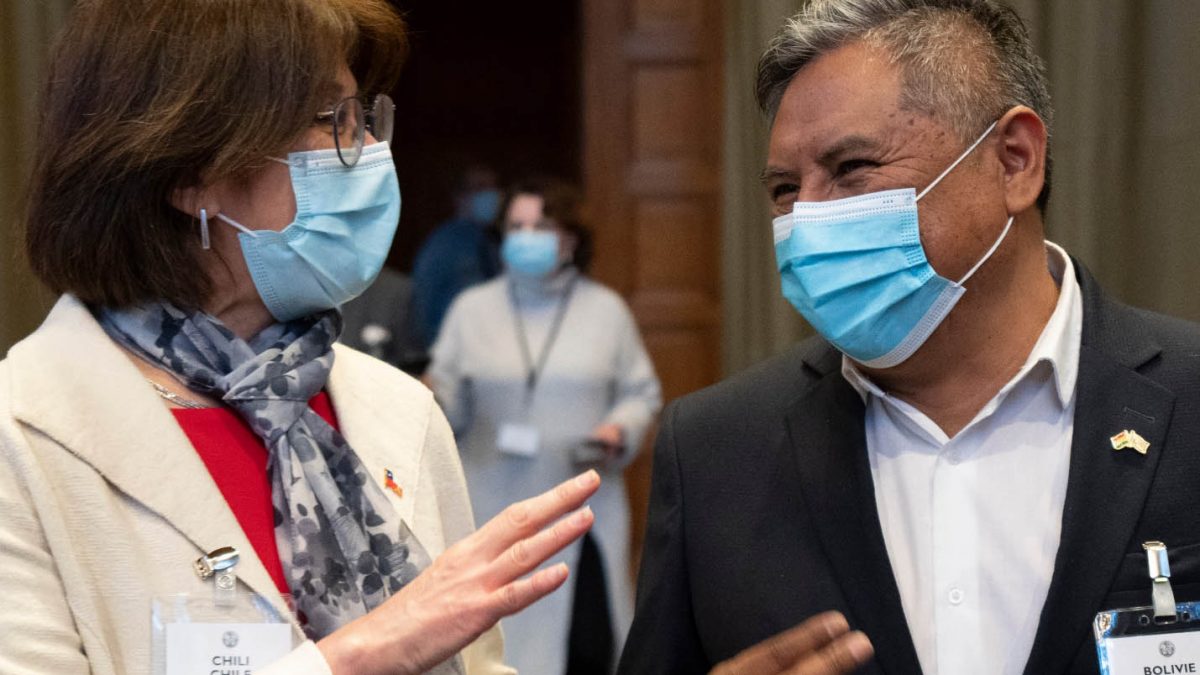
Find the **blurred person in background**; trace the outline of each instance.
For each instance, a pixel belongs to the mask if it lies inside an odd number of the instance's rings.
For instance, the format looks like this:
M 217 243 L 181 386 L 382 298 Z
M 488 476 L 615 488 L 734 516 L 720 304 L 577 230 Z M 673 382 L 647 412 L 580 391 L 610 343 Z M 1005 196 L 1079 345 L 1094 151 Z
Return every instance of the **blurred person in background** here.
M 465 289 L 493 278 L 502 270 L 496 238 L 490 229 L 500 212 L 501 193 L 495 171 L 485 165 L 473 165 L 463 172 L 454 191 L 455 215 L 437 226 L 422 245 L 415 258 L 413 271 L 415 323 L 421 345 L 426 348 L 435 340 L 448 309 L 455 298 Z
M 619 650 L 632 617 L 632 590 L 629 572 L 629 511 L 622 471 L 635 457 L 645 433 L 661 406 L 660 386 L 630 310 L 615 292 L 586 277 L 592 242 L 580 219 L 580 197 L 575 188 L 554 180 L 536 179 L 518 183 L 508 194 L 502 209 L 504 275 L 466 291 L 452 305 L 431 354 L 429 380 L 459 439 L 461 456 L 478 518 L 486 518 L 500 511 L 512 497 L 536 494 L 586 466 L 597 467 L 606 480 L 591 502 L 599 522 L 593 532 L 604 565 L 616 645 Z M 545 603 L 505 620 L 507 652 L 512 664 L 529 675 L 556 675 L 564 673 L 572 599 L 561 593 Z M 576 545 L 565 554 L 568 565 L 575 570 L 580 550 Z
M 25 226 L 26 254 L 39 278 L 62 296 L 42 326 L 0 361 L 0 522 L 0 672 L 149 673 L 152 667 L 152 600 L 169 596 L 213 601 L 216 586 L 200 564 L 236 562 L 236 594 L 260 604 L 237 605 L 225 614 L 231 625 L 275 616 L 288 637 L 276 662 L 256 673 L 506 673 L 497 621 L 562 585 L 567 567 L 535 568 L 586 532 L 593 516 L 582 504 L 600 483 L 592 471 L 517 506 L 473 534 L 471 509 L 451 431 L 428 390 L 400 371 L 334 342 L 343 325 L 337 307 L 359 293 L 377 276 L 397 227 L 401 199 L 389 145 L 393 109 L 390 99 L 359 94 L 387 89 L 406 55 L 405 24 L 385 0 L 88 0 L 77 3 L 54 57 L 43 99 Z
M 415 319 L 413 311 L 413 283 L 409 277 L 397 271 L 384 267 L 375 281 L 360 295 L 340 306 L 344 325 L 339 341 L 344 344 L 388 363 L 410 374 L 421 375 L 428 364 L 427 354 L 416 334 Z

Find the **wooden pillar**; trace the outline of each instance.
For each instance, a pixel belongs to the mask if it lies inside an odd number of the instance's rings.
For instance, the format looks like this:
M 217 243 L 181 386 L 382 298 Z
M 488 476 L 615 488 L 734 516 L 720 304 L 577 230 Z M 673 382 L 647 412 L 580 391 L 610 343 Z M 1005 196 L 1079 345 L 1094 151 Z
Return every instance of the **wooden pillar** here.
M 595 277 L 628 298 L 669 400 L 714 382 L 720 373 L 720 223 L 723 11 L 719 0 L 584 0 L 584 181 L 596 238 Z M 650 470 L 650 453 L 646 451 L 627 473 L 633 509 L 634 559 L 638 557 L 642 537 Z

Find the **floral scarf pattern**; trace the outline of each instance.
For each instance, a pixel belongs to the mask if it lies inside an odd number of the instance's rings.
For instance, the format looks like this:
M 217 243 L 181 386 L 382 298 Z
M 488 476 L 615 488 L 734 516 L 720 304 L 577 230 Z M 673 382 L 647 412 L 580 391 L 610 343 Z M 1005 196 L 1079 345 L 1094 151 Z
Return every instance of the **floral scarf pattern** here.
M 276 539 L 284 571 L 302 624 L 309 637 L 317 640 L 378 606 L 430 564 L 428 556 L 341 434 L 310 408 L 307 402 L 325 387 L 334 359 L 332 345 L 343 327 L 339 312 L 333 311 L 270 326 L 248 341 L 242 340 L 212 316 L 202 312 L 187 313 L 169 304 L 154 303 L 120 310 L 102 308 L 96 311 L 100 324 L 114 340 L 148 362 L 171 373 L 188 388 L 222 400 L 245 420 L 267 446 Z

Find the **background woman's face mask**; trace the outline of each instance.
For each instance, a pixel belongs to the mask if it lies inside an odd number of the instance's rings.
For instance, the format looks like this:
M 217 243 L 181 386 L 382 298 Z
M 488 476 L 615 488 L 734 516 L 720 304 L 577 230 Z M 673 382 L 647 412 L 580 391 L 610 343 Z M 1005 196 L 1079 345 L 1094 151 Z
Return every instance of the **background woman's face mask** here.
M 506 235 L 501 248 L 501 256 L 506 267 L 510 273 L 516 276 L 528 278 L 544 278 L 559 267 L 559 234 L 553 231 L 543 230 L 514 230 Z

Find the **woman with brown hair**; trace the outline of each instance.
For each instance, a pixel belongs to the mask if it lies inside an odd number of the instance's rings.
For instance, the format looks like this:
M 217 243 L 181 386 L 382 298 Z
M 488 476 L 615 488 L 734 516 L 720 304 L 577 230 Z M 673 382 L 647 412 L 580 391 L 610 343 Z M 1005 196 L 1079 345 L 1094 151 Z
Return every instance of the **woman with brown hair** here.
M 530 179 L 511 187 L 500 214 L 504 276 L 462 292 L 451 306 L 432 351 L 429 379 L 458 437 L 463 465 L 477 514 L 485 518 L 500 512 L 507 500 L 537 493 L 590 465 L 605 475 L 604 484 L 591 501 L 598 523 L 591 531 L 604 568 L 605 601 L 611 613 L 614 653 L 619 651 L 632 618 L 633 590 L 629 572 L 629 512 L 622 471 L 635 457 L 643 437 L 661 404 L 660 386 L 632 315 L 621 296 L 586 276 L 592 253 L 590 232 L 582 222 L 579 191 L 557 179 Z M 572 598 L 564 592 L 504 621 L 510 662 L 529 675 L 561 675 L 566 667 Z M 581 547 L 572 546 L 563 557 L 577 571 Z
M 251 596 L 254 602 L 217 612 L 230 627 L 275 615 L 289 644 L 271 665 L 218 654 L 204 666 L 252 665 L 255 672 L 324 673 L 504 672 L 497 621 L 555 590 L 567 577 L 566 566 L 536 567 L 583 534 L 593 521 L 585 502 L 600 482 L 591 471 L 505 511 L 474 534 L 471 511 L 450 430 L 428 391 L 399 371 L 334 343 L 342 325 L 337 306 L 361 292 L 378 274 L 398 223 L 400 197 L 389 147 L 393 107 L 386 95 L 364 104 L 359 92 L 386 90 L 405 56 L 404 24 L 385 0 L 80 0 L 56 51 L 43 99 L 25 226 L 27 255 L 36 274 L 62 297 L 42 326 L 0 362 L 0 636 L 2 672 L 143 673 L 176 662 L 170 627 L 195 607 Z M 236 630 L 216 635 L 230 651 L 239 643 Z

